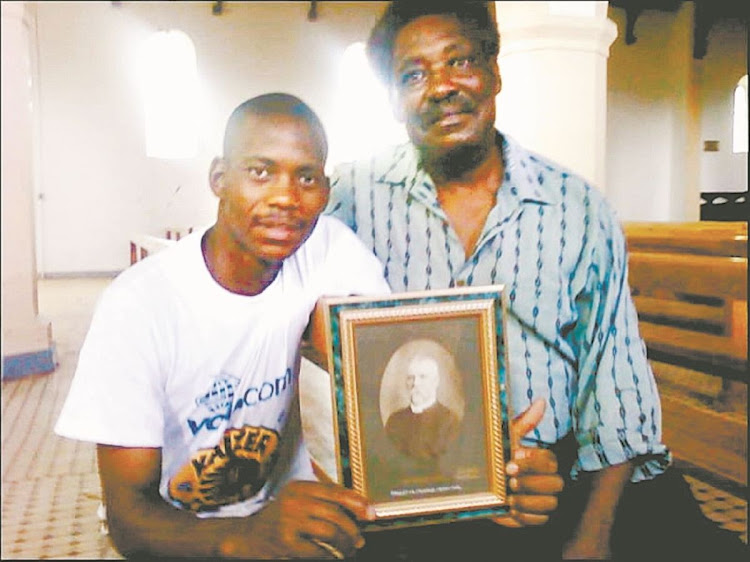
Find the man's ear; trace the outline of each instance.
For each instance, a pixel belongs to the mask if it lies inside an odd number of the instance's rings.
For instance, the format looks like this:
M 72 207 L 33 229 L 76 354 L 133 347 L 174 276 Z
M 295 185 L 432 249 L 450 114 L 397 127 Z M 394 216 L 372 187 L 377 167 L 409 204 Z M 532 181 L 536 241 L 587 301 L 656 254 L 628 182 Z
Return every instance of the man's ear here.
M 502 88 L 502 80 L 497 60 L 495 60 L 493 67 L 493 72 L 496 80 L 495 91 L 495 95 L 499 94 Z
M 227 165 L 225 159 L 221 157 L 215 157 L 211 164 L 209 174 L 209 181 L 212 191 L 217 197 L 221 197 L 224 187 L 224 179 Z

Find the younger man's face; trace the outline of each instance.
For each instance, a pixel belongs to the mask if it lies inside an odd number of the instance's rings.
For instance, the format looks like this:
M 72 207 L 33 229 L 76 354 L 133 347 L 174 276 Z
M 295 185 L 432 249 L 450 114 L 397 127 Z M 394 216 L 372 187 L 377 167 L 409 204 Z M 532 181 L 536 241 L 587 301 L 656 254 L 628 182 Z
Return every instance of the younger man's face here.
M 278 263 L 296 251 L 308 237 L 328 200 L 329 184 L 324 172 L 325 156 L 321 138 L 303 118 L 275 113 L 260 115 L 248 113 L 234 138 L 229 152 L 212 167 L 212 187 L 219 198 L 219 220 L 244 254 L 254 256 L 260 264 Z

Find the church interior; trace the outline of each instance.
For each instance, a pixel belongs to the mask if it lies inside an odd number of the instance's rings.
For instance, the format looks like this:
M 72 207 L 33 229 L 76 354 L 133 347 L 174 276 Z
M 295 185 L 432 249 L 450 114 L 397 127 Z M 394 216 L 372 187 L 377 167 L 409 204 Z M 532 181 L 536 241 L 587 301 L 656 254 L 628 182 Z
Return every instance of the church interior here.
M 367 71 L 362 45 L 387 2 L 3 2 L 2 14 L 2 558 L 118 558 L 97 511 L 101 497 L 94 446 L 57 437 L 52 431 L 75 370 L 77 358 L 99 295 L 116 275 L 214 219 L 217 205 L 207 182 L 210 160 L 220 152 L 223 127 L 233 106 L 262 92 L 285 91 L 303 98 L 319 113 L 330 138 L 329 167 L 406 138 L 402 127 L 390 114 L 387 97 Z M 705 1 L 621 0 L 606 2 L 491 2 L 501 33 L 499 64 L 503 87 L 498 97 L 497 128 L 585 176 L 606 195 L 622 223 L 629 252 L 629 283 L 662 402 L 664 439 L 705 515 L 747 543 L 747 285 L 748 155 L 747 8 L 734 3 Z M 305 360 L 300 382 L 303 425 L 311 454 L 325 467 L 333 466 L 328 373 Z

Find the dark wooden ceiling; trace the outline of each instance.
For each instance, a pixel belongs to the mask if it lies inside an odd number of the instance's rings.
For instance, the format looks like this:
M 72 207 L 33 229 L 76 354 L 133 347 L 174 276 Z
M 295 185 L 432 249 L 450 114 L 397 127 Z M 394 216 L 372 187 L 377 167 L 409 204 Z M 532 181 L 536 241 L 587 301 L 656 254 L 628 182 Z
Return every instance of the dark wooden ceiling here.
M 701 59 L 707 54 L 709 30 L 719 18 L 732 18 L 737 19 L 747 24 L 750 12 L 750 3 L 746 0 L 691 0 L 695 4 L 693 54 L 694 58 Z M 614 7 L 624 9 L 626 13 L 626 32 L 625 41 L 629 46 L 637 41 L 635 30 L 638 17 L 646 10 L 656 10 L 676 12 L 683 4 L 683 0 L 610 0 L 609 4 Z M 318 1 L 314 0 L 309 2 L 308 21 L 315 21 L 318 16 Z M 212 13 L 217 16 L 223 13 L 225 1 L 217 0 L 212 3 Z M 113 1 L 112 6 L 120 6 L 121 2 Z M 490 6 L 494 11 L 494 2 L 489 2 Z
M 711 28 L 717 20 L 724 18 L 736 19 L 743 22 L 747 27 L 750 11 L 750 3 L 745 0 L 692 0 L 695 6 L 693 37 L 693 57 L 700 60 L 706 55 L 708 48 L 708 36 Z M 626 33 L 625 40 L 628 45 L 633 44 L 638 40 L 635 32 L 636 22 L 639 16 L 646 10 L 676 11 L 683 5 L 683 0 L 611 0 L 609 5 L 624 9 L 626 13 Z

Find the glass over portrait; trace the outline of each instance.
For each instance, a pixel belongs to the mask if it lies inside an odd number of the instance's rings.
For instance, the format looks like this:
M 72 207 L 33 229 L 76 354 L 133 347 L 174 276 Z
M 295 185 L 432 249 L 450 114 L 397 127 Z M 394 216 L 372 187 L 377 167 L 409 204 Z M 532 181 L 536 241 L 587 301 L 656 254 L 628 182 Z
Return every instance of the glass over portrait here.
M 448 519 L 499 515 L 507 510 L 505 462 L 509 455 L 507 401 L 502 317 L 503 301 L 502 286 L 394 294 L 384 298 L 332 298 L 321 301 L 326 321 L 328 366 L 332 381 L 339 481 L 367 496 L 373 503 L 378 518 L 375 527 L 436 523 Z

